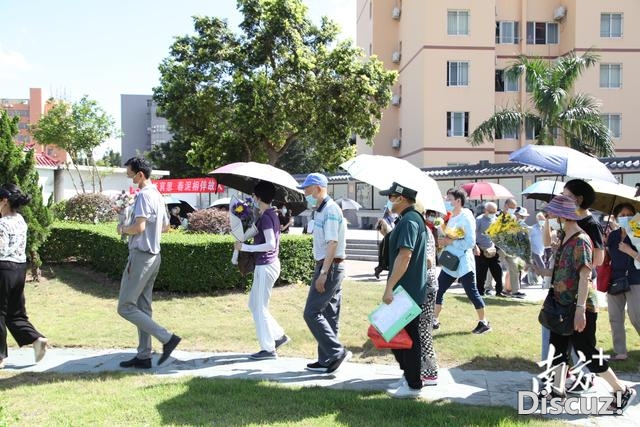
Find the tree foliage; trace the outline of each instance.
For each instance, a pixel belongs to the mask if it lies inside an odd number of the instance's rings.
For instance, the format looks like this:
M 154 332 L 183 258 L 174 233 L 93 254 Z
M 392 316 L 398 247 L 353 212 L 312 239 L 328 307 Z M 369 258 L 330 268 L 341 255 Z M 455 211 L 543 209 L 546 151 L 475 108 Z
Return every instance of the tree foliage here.
M 39 175 L 35 167 L 34 151 L 30 149 L 25 151 L 23 147 L 15 144 L 13 138 L 18 132 L 18 116 L 11 119 L 5 111 L 0 111 L 0 165 L 0 184 L 13 183 L 19 186 L 23 192 L 31 197 L 31 202 L 22 208 L 21 212 L 28 226 L 27 245 L 26 252 L 31 265 L 31 269 L 34 280 L 39 280 L 41 261 L 38 251 L 48 236 L 53 219 L 51 213 L 43 201 L 42 188 L 39 184 Z
M 102 158 L 95 163 L 99 166 L 112 167 L 122 167 L 122 158 L 121 153 L 117 152 L 112 149 L 110 149 L 104 153 Z
M 116 137 L 119 133 L 115 126 L 115 122 L 95 101 L 83 96 L 79 101 L 72 104 L 62 101 L 49 100 L 52 104 L 50 109 L 38 122 L 32 129 L 33 136 L 40 144 L 49 145 L 55 145 L 65 150 L 71 157 L 79 179 L 82 192 L 86 192 L 85 183 L 77 166 L 85 157 L 93 168 L 92 178 L 94 190 L 96 177 L 99 183 L 99 190 L 102 191 L 102 183 L 100 175 L 97 170 L 93 152 L 98 146 L 111 137 Z M 66 168 L 70 175 L 77 192 L 79 192 L 69 168 L 69 164 L 65 163 Z
M 611 156 L 615 154 L 610 132 L 601 119 L 598 101 L 590 95 L 581 93 L 573 94 L 573 88 L 577 80 L 585 70 L 598 62 L 598 56 L 588 51 L 579 57 L 573 53 L 559 58 L 552 62 L 537 58 L 522 56 L 504 72 L 507 77 L 518 78 L 524 74 L 527 87 L 531 88 L 532 111 L 519 105 L 516 109 L 508 107 L 497 112 L 478 126 L 469 137 L 469 142 L 475 146 L 487 141 L 492 142 L 497 134 L 518 132 L 527 125 L 535 128 L 537 135 L 537 145 L 555 145 L 559 135 L 566 145 L 577 150 L 599 156 Z
M 150 152 L 146 152 L 145 155 L 152 163 L 156 169 L 162 169 L 171 171 L 171 177 L 176 178 L 195 177 L 202 176 L 202 170 L 190 164 L 186 161 L 185 156 L 191 147 L 189 143 L 180 135 L 174 134 L 171 140 L 161 144 L 154 146 Z
M 170 55 L 160 65 L 160 86 L 153 90 L 161 114 L 168 119 L 173 132 L 190 146 L 188 157 L 190 163 L 205 171 L 233 161 L 256 161 L 274 164 L 295 144 L 306 144 L 322 162 L 324 169 L 335 169 L 339 163 L 353 154 L 352 135 L 356 134 L 370 143 L 378 130 L 382 109 L 388 105 L 397 73 L 383 69 L 383 64 L 374 57 L 366 59 L 361 50 L 350 41 L 336 41 L 338 26 L 325 17 L 317 27 L 306 17 L 307 7 L 299 0 L 238 0 L 238 7 L 243 16 L 239 35 L 232 32 L 225 21 L 215 17 L 194 17 L 195 35 L 179 36 L 170 48 Z

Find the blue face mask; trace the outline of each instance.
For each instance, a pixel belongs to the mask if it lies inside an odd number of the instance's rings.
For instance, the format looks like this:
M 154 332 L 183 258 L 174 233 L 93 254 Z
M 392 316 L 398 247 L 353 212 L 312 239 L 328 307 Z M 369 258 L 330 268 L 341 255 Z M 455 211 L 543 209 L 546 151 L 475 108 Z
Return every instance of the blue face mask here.
M 449 212 L 453 211 L 454 208 L 452 202 L 446 199 L 444 203 L 446 211 Z
M 385 207 L 388 211 L 392 212 L 393 204 L 391 201 L 392 200 L 387 200 Z
M 627 216 L 621 216 L 617 218 L 617 222 L 619 226 L 624 228 L 628 228 L 629 221 L 631 217 Z
M 252 201 L 252 205 L 255 209 L 259 209 L 260 207 L 258 200 L 255 199 L 255 197 Z
M 307 203 L 307 204 L 311 209 L 315 208 L 317 204 L 317 200 L 311 195 L 307 195 L 305 196 Z

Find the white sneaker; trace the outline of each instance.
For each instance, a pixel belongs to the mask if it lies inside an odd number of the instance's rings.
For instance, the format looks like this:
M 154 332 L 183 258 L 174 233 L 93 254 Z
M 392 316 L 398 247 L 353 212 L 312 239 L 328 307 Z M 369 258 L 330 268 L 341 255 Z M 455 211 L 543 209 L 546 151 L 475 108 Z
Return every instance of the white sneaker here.
M 414 389 L 408 386 L 408 384 L 404 384 L 395 390 L 387 390 L 387 394 L 394 398 L 412 399 L 416 399 L 422 396 L 422 389 Z
M 41 361 L 45 355 L 47 348 L 47 339 L 42 337 L 40 337 L 35 341 L 33 343 L 35 362 L 37 363 Z
M 388 390 L 396 390 L 402 386 L 406 384 L 406 380 L 403 375 L 401 378 L 389 385 Z

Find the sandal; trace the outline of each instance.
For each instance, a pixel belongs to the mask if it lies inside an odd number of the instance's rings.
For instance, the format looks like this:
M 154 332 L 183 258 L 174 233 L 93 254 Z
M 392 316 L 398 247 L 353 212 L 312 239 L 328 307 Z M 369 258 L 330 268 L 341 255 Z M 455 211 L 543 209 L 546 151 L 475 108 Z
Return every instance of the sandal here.
M 611 356 L 609 360 L 614 361 L 624 361 L 628 359 L 628 355 L 626 354 L 613 354 L 615 355 Z

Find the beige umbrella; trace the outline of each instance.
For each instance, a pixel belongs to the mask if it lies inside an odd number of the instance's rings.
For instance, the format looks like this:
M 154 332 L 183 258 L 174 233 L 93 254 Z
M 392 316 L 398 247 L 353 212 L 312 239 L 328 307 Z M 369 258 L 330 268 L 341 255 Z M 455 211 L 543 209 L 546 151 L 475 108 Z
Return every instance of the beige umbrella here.
M 596 199 L 590 208 L 605 213 L 610 213 L 617 204 L 625 202 L 633 205 L 636 209 L 640 210 L 640 197 L 636 197 L 636 188 L 623 184 L 597 180 L 592 180 L 588 182 L 594 190 L 596 194 Z

